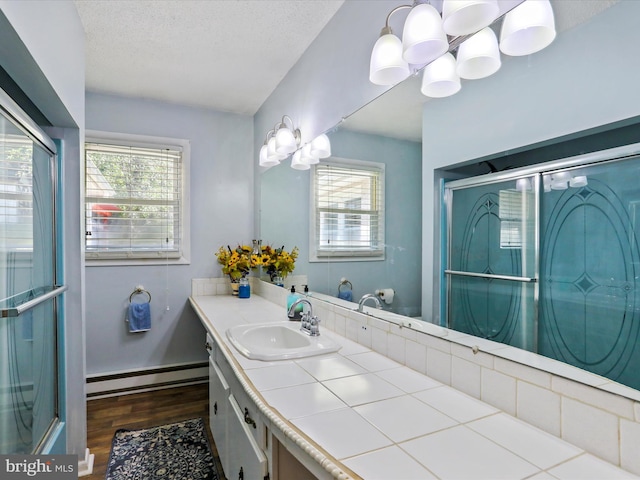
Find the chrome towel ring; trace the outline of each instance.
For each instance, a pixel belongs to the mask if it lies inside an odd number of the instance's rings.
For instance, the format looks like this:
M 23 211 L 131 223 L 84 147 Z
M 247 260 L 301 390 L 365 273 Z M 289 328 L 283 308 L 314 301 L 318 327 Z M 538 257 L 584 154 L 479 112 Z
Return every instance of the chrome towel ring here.
M 148 297 L 148 303 L 152 302 L 151 301 L 151 293 L 146 290 L 140 287 L 137 287 L 131 294 L 129 298 L 129 302 L 132 303 L 132 300 L 135 295 L 142 294 L 146 294 Z

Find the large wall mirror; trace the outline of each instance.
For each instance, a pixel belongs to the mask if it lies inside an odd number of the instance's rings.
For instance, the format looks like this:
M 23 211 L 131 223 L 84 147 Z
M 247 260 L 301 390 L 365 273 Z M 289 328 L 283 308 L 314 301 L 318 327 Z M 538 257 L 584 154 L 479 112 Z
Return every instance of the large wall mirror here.
M 308 275 L 309 289 L 337 299 L 341 279 L 348 279 L 353 288 L 353 298 L 355 302 L 363 295 L 380 289 L 394 288 L 395 294 L 392 304 L 383 304 L 384 310 L 414 318 L 432 319 L 432 305 L 423 305 L 422 282 L 430 276 L 444 278 L 436 258 L 434 272 L 422 272 L 422 246 L 423 242 L 422 211 L 426 195 L 438 197 L 437 191 L 423 192 L 423 168 L 433 169 L 433 165 L 424 166 L 423 159 L 429 146 L 422 144 L 423 121 L 430 113 L 429 104 L 439 99 L 428 100 L 420 92 L 420 78 L 414 75 L 354 113 L 346 112 L 346 120 L 329 132 L 334 157 L 385 163 L 386 167 L 386 203 L 385 260 L 368 262 L 356 261 L 309 262 L 310 195 L 310 172 L 290 169 L 287 162 L 264 172 L 261 179 L 261 238 L 275 246 L 299 246 L 300 254 L 295 273 Z M 465 178 L 546 162 L 597 149 L 638 142 L 637 118 L 613 125 L 609 118 L 602 118 L 600 125 L 608 125 L 604 130 L 616 132 L 606 137 L 597 137 L 591 134 L 600 132 L 558 132 L 560 140 L 548 138 L 538 144 L 523 145 L 520 151 L 496 151 L 489 155 L 484 151 L 475 157 L 437 170 L 435 178 Z M 623 25 L 619 27 L 612 19 L 622 22 L 637 15 L 633 2 L 600 0 L 580 1 L 552 0 L 558 34 L 555 56 L 564 55 L 565 68 L 570 69 L 574 51 L 558 51 L 564 43 L 559 39 L 575 30 L 601 31 L 616 37 L 621 29 L 629 35 L 640 37 Z M 502 56 L 503 67 L 493 76 L 508 75 L 511 87 L 518 90 L 521 69 L 533 68 L 525 60 Z M 475 103 L 469 108 L 482 109 L 486 116 L 492 113 L 481 93 L 493 77 L 477 80 L 477 98 L 468 93 L 466 99 Z M 625 93 L 617 91 L 612 78 L 612 85 L 594 86 L 585 90 L 599 90 L 613 102 L 625 102 Z M 583 89 L 595 80 L 586 75 L 577 88 Z M 436 257 L 442 249 L 438 232 L 434 235 Z M 563 109 L 562 92 L 555 97 L 556 108 Z M 474 90 L 473 81 L 463 81 L 462 89 Z M 626 64 L 631 59 L 620 56 L 614 64 Z M 440 222 L 440 206 L 436 201 L 435 219 Z M 442 291 L 445 285 L 436 280 L 434 290 Z M 443 301 L 436 292 L 434 303 Z M 514 115 L 528 115 L 530 112 L 513 112 Z M 569 88 L 562 81 L 561 88 Z M 468 124 L 469 118 L 460 119 Z

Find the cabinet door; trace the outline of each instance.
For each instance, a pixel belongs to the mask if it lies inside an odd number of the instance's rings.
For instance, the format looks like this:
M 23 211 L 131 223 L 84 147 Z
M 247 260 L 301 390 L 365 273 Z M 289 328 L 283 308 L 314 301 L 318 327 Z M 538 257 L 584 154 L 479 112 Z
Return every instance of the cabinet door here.
M 268 470 L 267 459 L 255 440 L 251 431 L 254 427 L 250 424 L 245 422 L 245 415 L 232 393 L 229 397 L 230 412 L 228 425 L 229 443 L 232 447 L 229 453 L 229 466 L 225 473 L 229 480 L 261 480 L 265 478 Z
M 224 377 L 210 356 L 209 363 L 209 401 L 210 427 L 225 473 L 228 471 L 229 444 L 228 437 L 228 430 L 227 426 L 230 409 L 228 400 L 229 394 L 229 387 Z

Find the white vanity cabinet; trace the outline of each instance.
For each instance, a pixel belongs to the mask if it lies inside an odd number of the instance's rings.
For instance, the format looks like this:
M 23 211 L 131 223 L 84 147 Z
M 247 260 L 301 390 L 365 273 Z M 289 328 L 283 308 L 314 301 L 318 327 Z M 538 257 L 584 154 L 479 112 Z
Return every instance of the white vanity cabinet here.
M 247 404 L 246 396 L 237 382 L 224 356 L 210 334 L 207 334 L 207 348 L 209 352 L 209 390 L 210 426 L 226 477 L 230 480 L 243 479 L 260 480 L 268 478 L 268 465 L 267 458 L 257 440 L 265 427 L 258 420 L 254 407 L 250 411 L 248 406 L 240 406 Z

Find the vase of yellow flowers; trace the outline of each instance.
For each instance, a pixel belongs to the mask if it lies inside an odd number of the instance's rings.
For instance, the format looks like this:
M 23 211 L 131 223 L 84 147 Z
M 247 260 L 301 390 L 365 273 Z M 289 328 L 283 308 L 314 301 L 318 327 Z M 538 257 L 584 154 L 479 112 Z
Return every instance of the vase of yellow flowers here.
M 245 245 L 239 245 L 233 249 L 229 246 L 226 247 L 222 246 L 216 253 L 217 261 L 222 267 L 222 274 L 229 276 L 231 282 L 232 294 L 237 297 L 238 293 L 240 280 L 248 276 L 252 268 L 257 267 L 258 255 L 252 255 L 252 247 Z
M 261 247 L 261 254 L 259 262 L 262 266 L 264 270 L 269 276 L 272 282 L 278 284 L 282 284 L 283 280 L 295 269 L 295 264 L 298 254 L 298 248 L 294 247 L 291 252 L 287 252 L 283 246 L 279 248 L 274 248 L 268 245 Z

